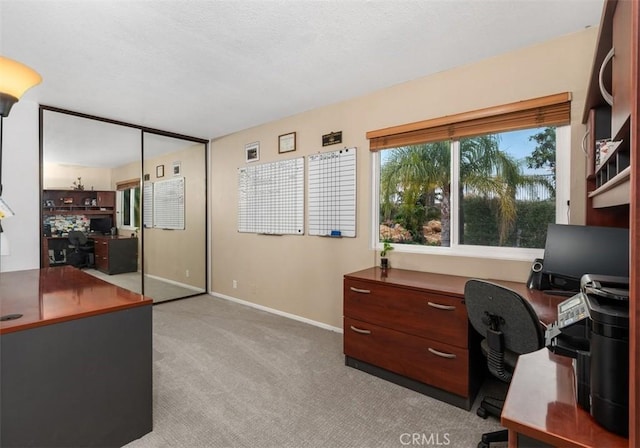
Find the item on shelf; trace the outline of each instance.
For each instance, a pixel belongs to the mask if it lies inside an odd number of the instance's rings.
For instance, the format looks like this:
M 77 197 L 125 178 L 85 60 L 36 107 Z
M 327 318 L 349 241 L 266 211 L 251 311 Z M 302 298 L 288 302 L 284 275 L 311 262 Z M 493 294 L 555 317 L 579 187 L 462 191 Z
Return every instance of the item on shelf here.
M 84 186 L 81 182 L 81 177 L 79 177 L 78 176 L 77 181 L 73 181 L 73 190 L 84 190 Z

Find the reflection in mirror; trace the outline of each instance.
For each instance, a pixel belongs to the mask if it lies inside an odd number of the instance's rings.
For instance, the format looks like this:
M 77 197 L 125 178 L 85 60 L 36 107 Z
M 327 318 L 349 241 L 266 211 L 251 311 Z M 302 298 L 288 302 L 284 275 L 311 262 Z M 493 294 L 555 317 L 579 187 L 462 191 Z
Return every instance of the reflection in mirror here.
M 121 188 L 135 186 L 139 191 L 141 166 L 141 130 L 134 128 L 47 109 L 42 109 L 42 218 L 41 267 L 71 265 L 83 269 L 90 274 L 138 293 L 142 292 L 140 253 L 140 244 L 135 220 L 123 223 L 120 211 L 122 207 Z M 138 194 L 129 201 L 132 217 L 140 210 Z
M 144 249 L 143 263 L 144 277 L 144 294 L 158 302 L 195 295 L 206 292 L 206 144 L 147 132 L 143 132 L 143 214 L 142 218 Z
M 42 169 L 41 240 L 41 267 L 72 265 L 106 281 L 152 298 L 157 302 L 192 296 L 207 291 L 206 216 L 206 141 L 148 129 L 53 108 L 41 105 L 41 165 Z

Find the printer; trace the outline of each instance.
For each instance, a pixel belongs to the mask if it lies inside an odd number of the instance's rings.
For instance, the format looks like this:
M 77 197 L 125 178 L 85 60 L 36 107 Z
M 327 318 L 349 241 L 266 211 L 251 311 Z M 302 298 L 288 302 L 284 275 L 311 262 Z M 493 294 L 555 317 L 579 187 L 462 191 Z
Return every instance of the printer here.
M 554 353 L 572 358 L 576 384 L 576 397 L 578 405 L 590 413 L 596 422 L 611 432 L 624 436 L 628 436 L 629 344 L 629 294 L 628 277 L 620 277 L 585 274 L 580 280 L 580 291 L 558 305 L 558 320 L 548 327 L 545 335 L 547 348 Z

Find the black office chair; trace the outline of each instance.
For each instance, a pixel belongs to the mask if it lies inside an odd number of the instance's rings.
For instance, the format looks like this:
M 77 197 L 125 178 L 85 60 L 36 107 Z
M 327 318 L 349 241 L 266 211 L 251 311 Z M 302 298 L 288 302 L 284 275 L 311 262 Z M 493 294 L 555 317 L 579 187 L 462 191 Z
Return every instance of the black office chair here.
M 68 235 L 69 244 L 67 254 L 67 263 L 77 268 L 92 267 L 93 248 L 84 232 L 78 231 L 70 231 Z
M 505 383 L 509 383 L 519 355 L 536 351 L 544 347 L 543 329 L 533 308 L 521 295 L 505 287 L 486 281 L 473 279 L 466 282 L 464 295 L 469 320 L 474 329 L 484 338 L 481 342 L 482 353 L 487 357 L 487 365 L 491 374 Z M 499 418 L 505 400 L 486 397 L 482 401 L 476 413 L 484 419 L 490 414 Z M 477 448 L 488 448 L 492 442 L 507 442 L 507 429 L 483 434 Z

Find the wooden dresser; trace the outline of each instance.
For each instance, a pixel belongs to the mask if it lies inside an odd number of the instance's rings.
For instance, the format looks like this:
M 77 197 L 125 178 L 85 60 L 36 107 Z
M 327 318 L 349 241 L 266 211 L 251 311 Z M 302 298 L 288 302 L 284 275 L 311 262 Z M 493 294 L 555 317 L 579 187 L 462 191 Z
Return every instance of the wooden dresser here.
M 360 369 L 466 409 L 472 406 L 482 375 L 482 367 L 477 356 L 479 350 L 469 350 L 476 342 L 470 335 L 467 313 L 462 296 L 439 286 L 433 274 L 395 269 L 390 269 L 385 278 L 377 267 L 347 275 L 344 279 L 344 350 L 347 365 Z M 454 277 L 454 285 L 459 284 L 462 277 Z

